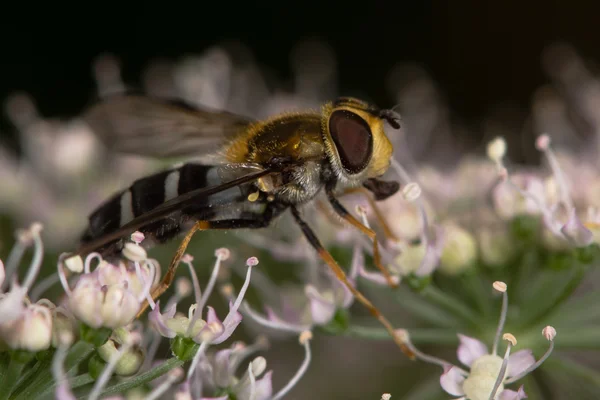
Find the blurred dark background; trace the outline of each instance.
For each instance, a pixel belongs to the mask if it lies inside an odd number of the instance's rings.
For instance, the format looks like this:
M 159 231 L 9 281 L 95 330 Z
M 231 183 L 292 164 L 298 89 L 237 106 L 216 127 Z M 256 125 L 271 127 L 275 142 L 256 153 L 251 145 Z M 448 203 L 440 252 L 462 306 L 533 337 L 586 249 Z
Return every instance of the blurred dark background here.
M 198 53 L 209 46 L 233 39 L 241 41 L 252 50 L 256 61 L 284 79 L 290 72 L 290 51 L 299 40 L 313 37 L 325 40 L 334 50 L 337 58 L 340 93 L 361 93 L 380 105 L 391 106 L 394 100 L 385 87 L 386 75 L 397 62 L 408 61 L 419 63 L 430 73 L 450 107 L 452 118 L 475 127 L 489 110 L 500 104 L 508 104 L 517 109 L 529 107 L 533 90 L 547 80 L 541 65 L 542 49 L 557 40 L 568 41 L 587 60 L 600 60 L 597 17 L 600 11 L 600 3 L 592 1 L 416 1 L 391 1 L 374 0 L 366 2 L 211 2 L 113 5 L 102 2 L 86 2 L 85 6 L 45 9 L 33 4 L 28 10 L 4 10 L 0 27 L 0 99 L 17 90 L 24 90 L 33 95 L 44 116 L 71 116 L 92 100 L 94 86 L 91 70 L 91 62 L 99 53 L 110 52 L 121 58 L 125 82 L 135 84 L 144 66 L 157 57 L 176 58 L 188 53 Z M 4 139 L 10 138 L 11 126 L 3 116 L 0 127 Z

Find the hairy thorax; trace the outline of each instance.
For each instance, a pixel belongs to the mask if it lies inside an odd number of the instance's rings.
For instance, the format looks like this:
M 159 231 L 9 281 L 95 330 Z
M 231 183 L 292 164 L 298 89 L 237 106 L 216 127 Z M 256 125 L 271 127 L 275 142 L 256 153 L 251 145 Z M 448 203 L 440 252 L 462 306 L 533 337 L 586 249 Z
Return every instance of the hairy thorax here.
M 257 184 L 261 190 L 273 196 L 279 201 L 292 204 L 303 203 L 312 199 L 318 192 L 322 186 L 322 178 L 323 166 L 326 161 L 326 156 L 321 129 L 321 120 L 319 114 L 288 114 L 255 125 L 250 130 L 230 144 L 225 154 L 229 162 L 257 163 L 266 167 L 280 160 L 287 166 L 281 173 L 271 175 L 260 179 Z

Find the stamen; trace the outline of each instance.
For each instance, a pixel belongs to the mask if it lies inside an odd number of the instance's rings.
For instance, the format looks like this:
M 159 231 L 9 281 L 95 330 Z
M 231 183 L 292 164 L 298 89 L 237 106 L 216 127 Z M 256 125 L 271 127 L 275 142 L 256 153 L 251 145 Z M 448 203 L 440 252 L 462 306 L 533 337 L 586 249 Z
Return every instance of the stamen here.
M 299 340 L 300 344 L 304 346 L 305 352 L 305 358 L 302 364 L 292 379 L 279 391 L 272 397 L 272 400 L 279 400 L 283 398 L 298 382 L 302 377 L 308 368 L 311 360 L 311 354 L 310 341 L 312 338 L 312 332 L 308 331 L 305 331 L 300 334 Z
M 145 235 L 141 232 L 139 231 L 137 231 L 131 234 L 131 240 L 138 245 L 145 239 Z
M 194 295 L 196 304 L 189 308 L 191 312 L 193 306 L 193 313 L 191 313 L 190 320 L 186 334 L 188 336 L 190 336 L 194 325 L 196 321 L 200 318 L 202 314 L 202 310 L 198 306 L 201 300 L 201 291 L 200 286 L 197 275 L 191 261 L 194 258 L 186 257 L 185 254 L 181 261 L 185 263 L 189 266 L 188 267 L 192 281 L 192 283 L 194 290 Z
M 502 306 L 501 311 L 500 318 L 494 340 L 493 345 L 492 352 L 493 356 L 497 354 L 498 345 L 500 340 L 500 337 L 504 328 L 505 323 L 507 315 L 508 303 L 508 299 L 506 291 L 507 287 L 506 283 L 499 281 L 493 282 L 493 288 L 498 291 L 502 293 Z
M 68 400 L 75 399 L 75 396 L 71 392 L 67 374 L 65 372 L 63 366 L 68 353 L 68 351 L 73 340 L 73 335 L 68 331 L 62 331 L 59 335 L 59 344 L 52 361 L 52 373 L 57 386 L 55 392 L 56 398 L 62 400 Z
M 121 347 L 119 351 L 115 353 L 110 357 L 109 361 L 106 365 L 101 374 L 96 381 L 91 391 L 88 396 L 89 400 L 97 400 L 110 378 L 116 366 L 119 361 L 133 346 L 133 342 L 125 342 Z
M 507 147 L 505 139 L 502 137 L 497 137 L 489 142 L 487 148 L 487 154 L 488 158 L 495 162 L 497 166 L 502 166 L 502 160 L 506 153 Z
M 147 259 L 147 253 L 145 249 L 140 245 L 129 242 L 125 244 L 122 253 L 124 257 L 132 261 L 137 261 L 139 262 Z
M 148 394 L 145 398 L 147 400 L 155 400 L 159 398 L 163 394 L 177 381 L 183 376 L 183 371 L 180 367 L 172 370 L 168 372 L 166 380 Z
M 204 308 L 208 299 L 214 288 L 217 279 L 219 274 L 221 263 L 224 260 L 228 259 L 230 254 L 228 249 L 222 248 L 215 251 L 216 260 L 209 281 L 202 297 L 199 304 L 200 309 Z
M 516 345 L 516 339 L 513 334 L 508 333 L 503 335 L 503 339 L 508 341 L 507 347 L 505 353 L 499 374 L 493 387 L 488 400 L 494 400 L 497 391 L 500 386 L 504 380 L 504 378 L 508 364 L 509 357 L 512 346 Z
M 65 273 L 63 264 L 64 262 L 64 257 L 69 254 L 68 253 L 64 253 L 59 256 L 57 264 L 58 275 L 62 286 L 66 294 L 70 297 L 72 293 L 72 292 L 69 286 L 67 278 Z
M 154 263 L 148 263 L 149 267 L 148 280 L 145 279 L 142 273 L 140 263 L 136 261 L 134 264 L 135 266 L 136 275 L 140 281 L 143 285 L 142 291 L 139 296 L 138 301 L 140 302 L 144 299 L 146 299 L 151 309 L 154 310 L 155 306 L 155 302 L 152 298 L 151 292 L 151 288 L 154 280 L 155 268 Z
M 27 242 L 21 238 L 21 235 L 18 235 L 17 240 L 10 252 L 6 262 L 5 273 L 5 278 L 4 282 L 0 286 L 0 290 L 4 291 L 8 285 L 8 282 L 11 281 L 12 276 L 16 270 L 20 262 L 27 247 Z
M 40 235 L 42 229 L 42 225 L 38 223 L 35 223 L 30 226 L 29 233 L 33 236 L 34 250 L 34 254 L 27 274 L 25 278 L 22 286 L 25 290 L 29 289 L 38 275 L 43 258 L 44 251 L 44 247 Z
M 192 377 L 199 362 L 199 361 L 204 355 L 209 343 L 208 341 L 202 341 L 193 359 L 189 369 L 187 375 L 186 381 L 189 383 Z
M 422 198 L 419 194 L 419 197 L 414 200 L 416 205 L 417 205 L 421 221 L 421 242 L 425 249 L 426 249 L 426 253 L 421 261 L 420 265 L 417 269 L 417 271 L 421 269 L 429 259 L 429 252 L 433 250 L 431 246 L 429 246 L 430 239 L 429 235 L 430 225 L 429 227 L 428 217 L 423 204 Z M 413 183 L 408 174 L 400 164 L 396 160 L 392 158 L 391 165 L 395 171 L 403 181 L 404 184 L 407 185 Z
M 229 325 L 230 321 L 234 316 L 241 304 L 250 282 L 252 267 L 258 265 L 259 261 L 256 257 L 250 257 L 246 263 L 248 267 L 247 272 L 246 278 L 242 287 L 234 303 L 230 308 L 230 310 L 223 322 L 224 327 L 225 326 Z
M 241 311 L 248 317 L 253 320 L 257 323 L 265 327 L 288 332 L 299 333 L 307 329 L 311 329 L 309 325 L 298 325 L 292 324 L 282 321 L 277 320 L 277 321 L 268 319 L 264 317 L 250 307 L 246 301 L 244 301 L 241 306 Z
M 407 330 L 403 329 L 396 329 L 396 333 L 400 339 L 414 355 L 416 358 L 420 359 L 425 362 L 440 366 L 443 368 L 448 367 L 452 367 L 456 368 L 462 374 L 466 376 L 469 374 L 462 369 L 442 359 L 432 356 L 423 353 L 414 346 L 410 339 L 410 336 Z
M 554 339 L 556 335 L 556 330 L 551 326 L 546 326 L 542 331 L 543 336 L 550 341 L 550 345 L 548 349 L 545 353 L 536 363 L 532 365 L 528 368 L 517 375 L 512 377 L 506 381 L 506 385 L 517 381 L 522 378 L 536 369 L 550 356 L 553 351 L 554 347 Z
M 574 205 L 569 193 L 569 189 L 563 172 L 557 159 L 550 145 L 550 138 L 546 133 L 536 139 L 536 146 L 546 157 L 557 183 L 561 199 L 565 206 L 570 210 L 574 210 Z

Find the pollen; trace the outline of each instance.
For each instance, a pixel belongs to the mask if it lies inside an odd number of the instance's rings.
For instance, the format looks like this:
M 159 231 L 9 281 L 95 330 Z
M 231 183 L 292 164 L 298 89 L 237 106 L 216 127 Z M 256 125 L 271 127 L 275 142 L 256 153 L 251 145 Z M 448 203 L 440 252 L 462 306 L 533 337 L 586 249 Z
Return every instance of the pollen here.
M 249 194 L 247 198 L 249 202 L 256 202 L 254 201 L 258 200 L 260 192 L 258 191 L 255 192 L 250 194 Z

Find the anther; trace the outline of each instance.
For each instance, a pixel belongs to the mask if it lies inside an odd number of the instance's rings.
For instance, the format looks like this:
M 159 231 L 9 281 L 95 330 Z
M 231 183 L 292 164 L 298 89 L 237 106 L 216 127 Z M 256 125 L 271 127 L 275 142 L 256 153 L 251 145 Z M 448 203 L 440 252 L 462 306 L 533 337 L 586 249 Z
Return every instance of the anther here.
M 513 335 L 509 333 L 505 333 L 502 337 L 503 339 L 511 343 L 512 346 L 516 346 L 517 342 L 516 337 Z
M 497 291 L 501 293 L 502 293 L 506 292 L 507 288 L 507 284 L 501 281 L 495 281 L 493 284 L 493 288 Z

